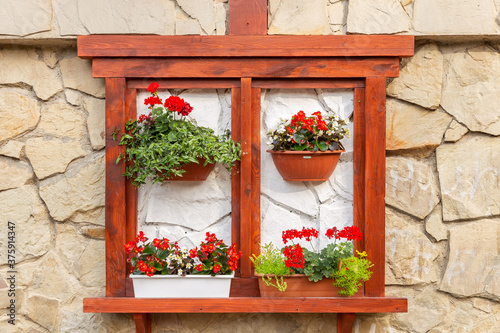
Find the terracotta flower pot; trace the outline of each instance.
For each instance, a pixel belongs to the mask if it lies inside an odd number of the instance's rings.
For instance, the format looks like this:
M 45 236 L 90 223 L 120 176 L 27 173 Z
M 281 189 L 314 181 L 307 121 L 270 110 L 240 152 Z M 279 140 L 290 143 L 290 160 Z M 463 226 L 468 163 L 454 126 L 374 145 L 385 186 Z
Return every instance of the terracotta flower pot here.
M 341 154 L 345 150 L 328 151 L 324 152 L 296 151 L 276 151 L 268 150 L 266 151 L 272 154 L 273 161 L 282 178 L 286 181 L 327 181 L 335 169 L 338 163 Z
M 165 179 L 167 181 L 205 181 L 213 169 L 215 164 L 214 163 L 210 163 L 204 166 L 205 160 L 204 158 L 198 158 L 198 163 L 190 163 L 183 165 L 182 169 L 186 171 L 182 176 L 183 177 L 177 176 Z
M 327 279 L 325 278 L 317 282 L 309 281 L 307 276 L 302 274 L 297 274 L 283 277 L 283 281 L 287 283 L 287 289 L 283 292 L 272 286 L 266 286 L 262 279 L 260 274 L 256 274 L 258 277 L 259 288 L 261 297 L 340 297 L 338 293 L 339 289 L 333 285 L 332 279 Z M 364 289 L 362 286 L 356 294 L 350 297 L 360 297 L 364 295 Z M 272 283 L 275 283 L 274 279 Z

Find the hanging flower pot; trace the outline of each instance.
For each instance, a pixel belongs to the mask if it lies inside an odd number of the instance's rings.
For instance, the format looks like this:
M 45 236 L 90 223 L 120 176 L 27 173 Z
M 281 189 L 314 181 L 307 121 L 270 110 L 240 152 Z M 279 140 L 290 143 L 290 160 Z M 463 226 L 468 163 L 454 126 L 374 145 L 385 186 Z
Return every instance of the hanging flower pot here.
M 271 154 L 274 163 L 282 178 L 286 181 L 327 181 L 335 169 L 338 163 L 341 154 L 345 150 L 340 150 L 320 152 L 298 151 L 278 151 L 266 150 Z
M 350 135 L 347 127 L 348 121 L 333 114 L 328 114 L 324 116 L 318 111 L 307 118 L 301 110 L 289 120 L 282 120 L 277 129 L 268 132 L 268 144 L 271 149 L 266 151 L 271 153 L 276 167 L 285 181 L 325 181 L 331 176 L 339 160 L 341 153 L 345 151 L 340 141 L 344 137 Z
M 164 178 L 165 181 L 205 181 L 213 169 L 215 164 L 213 163 L 209 163 L 205 166 L 204 164 L 206 160 L 203 158 L 198 158 L 198 163 L 190 163 L 183 165 L 181 169 L 187 171 L 181 175 L 183 176 L 173 176 L 169 178 Z

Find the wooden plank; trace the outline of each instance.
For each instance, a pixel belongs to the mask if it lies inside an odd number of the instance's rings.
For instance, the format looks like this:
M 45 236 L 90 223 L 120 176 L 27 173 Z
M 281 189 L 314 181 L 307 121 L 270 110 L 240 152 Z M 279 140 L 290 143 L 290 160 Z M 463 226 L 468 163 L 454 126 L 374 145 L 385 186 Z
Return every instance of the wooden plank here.
M 241 186 L 240 181 L 241 180 L 240 175 L 241 164 L 238 160 L 232 171 L 231 176 L 231 202 L 232 208 L 231 212 L 232 222 L 232 243 L 236 244 L 241 249 L 240 232 L 240 190 Z M 231 135 L 233 140 L 239 142 L 241 141 L 241 122 L 240 118 L 241 100 L 241 88 L 233 88 L 231 92 Z M 240 271 L 241 267 L 240 265 L 235 273 L 236 276 L 241 276 Z
M 133 240 L 137 233 L 137 190 L 130 180 L 127 180 L 125 185 L 126 197 L 126 242 Z M 137 118 L 137 89 L 126 89 L 125 110 L 125 121 Z M 134 296 L 132 289 L 127 286 L 133 282 L 128 277 L 126 280 L 126 296 Z M 131 270 L 131 264 L 127 262 L 126 269 L 127 276 Z
M 238 78 L 242 77 L 265 78 L 344 78 L 378 76 L 393 77 L 399 76 L 399 59 L 395 57 L 367 58 L 308 58 L 254 58 L 250 59 L 238 58 L 231 58 L 222 60 L 215 58 L 197 58 L 193 59 L 185 58 L 147 58 L 143 59 L 131 58 L 93 58 L 93 77 L 118 77 L 136 78 L 140 77 L 149 78 L 168 77 L 179 78 Z
M 360 88 L 364 87 L 364 80 L 360 79 L 334 79 L 336 80 L 328 79 L 253 79 L 252 84 L 253 88 L 276 89 L 345 89 Z
M 234 278 L 231 282 L 230 297 L 259 297 L 260 293 L 258 285 L 258 277 L 252 277 L 250 278 Z
M 252 248 L 252 198 L 251 194 L 252 188 L 252 98 L 251 78 L 242 78 L 241 83 L 240 131 L 241 137 L 240 141 L 242 153 L 240 167 L 240 242 L 242 255 L 240 259 L 241 269 L 241 277 L 252 277 L 252 265 L 250 259 Z
M 251 254 L 260 255 L 261 228 L 260 194 L 261 190 L 261 110 L 261 89 L 257 88 L 252 88 L 251 128 L 251 209 L 251 231 L 250 235 L 251 241 Z
M 414 53 L 414 37 L 397 35 L 335 35 L 323 36 L 317 35 L 299 36 L 280 36 L 276 35 L 270 36 L 158 36 L 144 35 L 140 36 L 122 35 L 90 35 L 77 37 L 78 50 L 78 56 L 82 58 L 107 57 L 245 57 L 328 57 L 332 56 L 361 57 L 369 56 L 378 57 L 411 57 Z M 246 0 L 238 0 L 242 2 Z
M 267 35 L 267 0 L 231 0 L 229 3 L 229 35 Z
M 366 137 L 365 118 L 365 112 L 364 89 L 359 88 L 354 90 L 354 131 L 353 135 L 354 143 L 353 172 L 354 176 L 353 181 L 353 186 L 354 200 L 353 198 L 354 219 L 353 224 L 358 227 L 363 234 L 363 238 L 365 234 L 365 205 L 364 180 L 366 163 L 365 162 L 365 143 Z M 355 250 L 364 251 L 364 238 L 360 241 L 354 241 Z
M 337 333 L 352 333 L 352 328 L 354 323 L 355 317 L 355 313 L 344 313 L 342 314 L 338 314 L 337 317 Z
M 150 79 L 132 79 L 127 81 L 127 88 L 132 89 L 146 89 L 152 82 L 156 82 L 160 84 L 160 89 L 202 89 L 206 88 L 211 89 L 240 87 L 240 79 L 206 79 L 202 80 L 198 79 L 158 79 L 152 78 Z
M 84 298 L 83 311 L 87 313 L 206 313 L 378 313 L 407 312 L 407 302 L 406 298 L 386 297 L 359 297 L 311 298 L 272 298 L 250 297 L 210 298 L 176 299 L 162 299 L 122 297 L 110 297 L 106 298 Z
M 121 153 L 124 153 L 124 147 L 118 145 L 118 141 L 113 140 L 113 134 L 117 129 L 120 133 L 124 133 L 125 117 L 125 78 L 107 78 L 105 83 L 106 91 L 106 114 L 105 118 L 106 134 L 106 152 L 105 227 L 106 271 L 106 296 L 125 296 L 126 256 L 124 245 L 126 241 L 126 229 L 125 225 L 126 217 L 126 211 L 124 207 L 126 200 L 125 178 L 121 175 L 125 172 L 125 163 L 116 164 L 116 160 Z
M 148 314 L 140 313 L 135 313 L 134 315 L 134 319 L 136 327 L 136 333 L 151 333 L 151 314 L 147 313 Z
M 384 201 L 385 193 L 385 147 L 386 133 L 385 128 L 386 122 L 385 118 L 386 84 L 386 79 L 383 77 L 368 78 L 366 80 L 365 103 L 365 131 L 366 135 L 365 142 L 365 177 L 364 181 L 365 201 L 365 247 L 369 257 L 373 264 L 372 270 L 374 273 L 370 279 L 365 284 L 365 296 L 373 296 L 375 297 L 384 296 L 385 280 L 385 205 Z

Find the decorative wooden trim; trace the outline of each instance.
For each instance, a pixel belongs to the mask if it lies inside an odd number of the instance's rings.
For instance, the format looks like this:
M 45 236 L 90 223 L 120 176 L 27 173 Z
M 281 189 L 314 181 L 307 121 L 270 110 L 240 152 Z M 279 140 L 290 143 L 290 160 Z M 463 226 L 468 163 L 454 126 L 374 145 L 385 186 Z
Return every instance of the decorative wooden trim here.
M 399 76 L 399 59 L 395 57 L 365 58 L 288 58 L 284 59 L 268 58 L 253 58 L 249 59 L 239 58 L 220 59 L 214 58 L 193 59 L 187 58 L 93 58 L 93 77 L 155 78 L 164 76 L 190 78 L 239 78 L 243 77 L 262 78 L 344 78 L 377 76 L 394 77 Z
M 108 297 L 104 298 L 84 298 L 83 312 L 110 313 L 362 313 L 407 312 L 407 302 L 406 298 L 386 297 L 349 297 L 327 298 L 273 298 L 251 297 L 207 298 L 179 299 L 153 299 L 122 297 Z
M 267 35 L 267 0 L 231 0 L 229 3 L 229 35 Z
M 334 80 L 330 79 L 312 79 L 308 78 L 302 79 L 270 79 L 262 78 L 252 80 L 252 85 L 254 88 L 271 89 L 351 89 L 364 87 L 365 83 L 363 79 L 340 79 L 338 78 Z
M 118 145 L 118 141 L 113 140 L 113 133 L 116 131 L 125 132 L 125 78 L 107 78 L 105 82 L 106 90 L 106 142 L 105 217 L 105 238 L 106 260 L 106 296 L 125 296 L 126 257 L 123 247 L 126 240 L 126 230 L 124 226 L 126 218 L 126 210 L 123 208 L 126 201 L 126 191 L 125 178 L 121 175 L 125 172 L 125 167 L 124 163 L 116 164 L 116 160 L 120 154 L 124 153 L 124 147 Z
M 171 79 L 160 79 L 150 78 L 148 79 L 131 79 L 127 80 L 127 88 L 132 89 L 146 89 L 152 82 L 156 82 L 160 85 L 161 89 L 206 89 L 229 88 L 240 87 L 240 79 L 207 79 L 203 80 L 195 79 L 181 79 L 177 78 Z
M 384 296 L 385 284 L 385 203 L 384 199 L 385 195 L 385 147 L 386 133 L 385 129 L 386 121 L 386 111 L 385 107 L 386 95 L 386 79 L 383 77 L 368 77 L 366 80 L 364 120 L 365 120 L 365 138 L 364 142 L 365 150 L 365 174 L 364 183 L 365 199 L 364 203 L 365 227 L 365 248 L 369 253 L 370 259 L 374 265 L 372 268 L 373 274 L 369 281 L 365 283 L 365 296 L 379 297 Z
M 158 36 L 144 35 L 140 36 L 122 35 L 90 35 L 77 37 L 78 57 L 87 58 L 105 57 L 109 58 L 124 57 L 181 57 L 185 58 L 210 57 L 282 57 L 286 58 L 291 57 L 411 57 L 414 52 L 414 37 L 398 35 L 341 35 L 321 36 L 317 35 L 301 36 L 182 36 Z M 248 2 L 251 0 L 232 0 L 230 2 Z

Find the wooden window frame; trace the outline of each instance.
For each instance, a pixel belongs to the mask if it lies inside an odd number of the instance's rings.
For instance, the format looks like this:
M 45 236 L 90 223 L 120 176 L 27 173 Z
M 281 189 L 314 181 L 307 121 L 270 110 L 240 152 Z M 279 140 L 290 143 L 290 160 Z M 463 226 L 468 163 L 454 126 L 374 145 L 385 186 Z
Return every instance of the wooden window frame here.
M 399 76 L 399 58 L 413 55 L 413 36 L 137 36 L 99 35 L 101 36 L 78 36 L 78 55 L 83 58 L 92 58 L 93 77 L 104 77 L 106 84 L 106 246 L 106 297 L 84 299 L 84 312 L 135 313 L 137 332 L 150 330 L 150 313 L 281 312 L 340 313 L 337 326 L 339 331 L 347 332 L 353 321 L 355 313 L 407 312 L 407 299 L 385 296 L 385 124 L 386 78 Z M 237 276 L 233 281 L 230 298 L 218 300 L 196 299 L 134 299 L 123 244 L 135 236 L 137 219 L 137 191 L 122 175 L 125 168 L 124 163 L 116 164 L 116 158 L 125 150 L 111 136 L 117 130 L 123 133 L 126 120 L 136 117 L 136 98 L 138 89 L 145 89 L 154 79 L 163 88 L 231 88 L 232 102 L 232 138 L 241 142 L 243 155 L 232 175 L 232 237 L 243 253 Z M 253 275 L 249 255 L 259 251 L 260 233 L 260 91 L 268 88 L 349 88 L 354 90 L 354 224 L 362 230 L 364 238 L 355 244 L 357 249 L 367 250 L 374 265 L 372 278 L 364 285 L 364 297 L 306 298 L 258 298 L 257 280 Z

